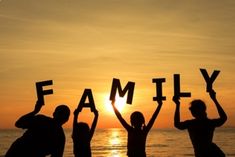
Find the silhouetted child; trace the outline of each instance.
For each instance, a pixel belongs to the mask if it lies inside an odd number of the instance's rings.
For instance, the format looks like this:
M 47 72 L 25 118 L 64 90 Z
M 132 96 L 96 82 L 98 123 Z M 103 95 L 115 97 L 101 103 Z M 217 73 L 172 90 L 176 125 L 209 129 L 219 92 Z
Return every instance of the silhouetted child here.
M 157 116 L 158 115 L 162 105 L 162 101 L 158 101 L 158 106 L 146 127 L 145 122 L 145 120 L 143 114 L 140 112 L 136 111 L 132 113 L 130 118 L 131 122 L 131 125 L 128 124 L 123 118 L 118 110 L 115 105 L 115 103 L 113 100 L 112 104 L 114 111 L 116 115 L 120 122 L 127 131 L 128 133 L 127 149 L 127 153 L 128 157 L 146 157 L 146 150 L 145 152 L 146 141 L 147 135 L 152 127 Z
M 216 94 L 214 90 L 211 90 L 209 93 L 211 98 L 215 104 L 218 112 L 219 114 L 219 118 L 215 119 L 209 119 L 207 116 L 205 103 L 201 100 L 195 100 L 191 102 L 191 105 L 189 109 L 195 119 L 189 120 L 187 120 L 183 122 L 180 121 L 180 102 L 178 98 L 174 97 L 173 96 L 173 100 L 176 104 L 176 108 L 175 112 L 174 123 L 175 127 L 181 130 L 186 129 L 187 129 L 193 146 L 194 148 L 195 156 L 198 157 L 223 157 L 226 155 L 220 149 L 217 145 L 212 142 L 213 138 L 213 135 L 215 127 L 218 127 L 224 124 L 227 119 L 227 118 L 226 114 L 219 103 L 216 98 Z
M 91 148 L 90 143 L 92 138 L 97 124 L 98 118 L 98 112 L 96 109 L 94 112 L 95 115 L 90 129 L 89 126 L 87 123 L 81 122 L 77 122 L 79 111 L 76 109 L 74 112 L 73 128 L 72 137 L 74 145 L 73 146 L 73 150 L 75 157 L 91 157 Z

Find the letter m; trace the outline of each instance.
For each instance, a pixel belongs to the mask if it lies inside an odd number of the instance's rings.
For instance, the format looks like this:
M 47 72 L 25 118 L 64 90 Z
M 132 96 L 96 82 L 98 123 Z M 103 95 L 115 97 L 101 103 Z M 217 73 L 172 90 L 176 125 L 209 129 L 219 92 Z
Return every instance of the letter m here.
M 124 89 L 122 90 L 121 84 L 119 79 L 113 78 L 112 86 L 110 96 L 110 100 L 115 100 L 115 99 L 116 94 L 117 90 L 120 97 L 124 97 L 127 92 L 127 101 L 125 101 L 129 104 L 132 104 L 134 89 L 135 83 L 133 82 L 128 82 Z

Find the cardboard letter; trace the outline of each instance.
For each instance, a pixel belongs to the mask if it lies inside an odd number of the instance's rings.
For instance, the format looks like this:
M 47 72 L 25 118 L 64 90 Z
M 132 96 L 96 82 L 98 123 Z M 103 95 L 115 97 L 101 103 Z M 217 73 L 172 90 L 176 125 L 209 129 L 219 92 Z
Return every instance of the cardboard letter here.
M 178 74 L 174 74 L 174 96 L 179 98 L 182 97 L 191 97 L 191 93 L 189 92 L 181 92 L 180 89 L 180 75 Z
M 213 83 L 220 72 L 219 70 L 214 70 L 210 78 L 206 70 L 207 69 L 200 69 L 201 72 L 203 76 L 205 81 L 206 81 L 207 87 L 206 86 L 206 91 L 209 92 L 213 89 L 212 84 L 213 86 Z
M 119 96 L 121 97 L 125 97 L 123 96 L 127 93 L 125 92 L 129 92 L 127 94 L 127 101 L 125 101 L 129 104 L 132 104 L 134 89 L 135 83 L 133 82 L 128 82 L 124 89 L 122 91 L 121 83 L 120 85 L 120 80 L 115 78 L 113 78 L 112 86 L 110 96 L 110 100 L 115 100 L 115 98 L 117 90 L 118 90 Z
M 157 96 L 155 97 L 153 97 L 153 101 L 162 100 L 166 100 L 166 97 L 162 95 L 162 83 L 165 82 L 166 79 L 164 78 L 156 78 L 151 80 L 153 81 L 151 82 L 156 83 L 156 92 Z
M 87 107 L 90 108 L 91 112 L 93 112 L 97 109 L 95 109 L 95 105 L 91 89 L 85 89 L 81 99 L 77 108 L 79 112 L 81 111 L 83 107 Z M 86 97 L 88 97 L 88 101 L 90 102 L 86 103 Z
M 48 81 L 36 82 L 36 86 L 38 101 L 41 101 L 39 102 L 43 105 L 45 104 L 44 99 L 44 95 L 46 95 L 53 94 L 53 90 L 52 89 L 44 90 L 43 91 L 43 86 L 45 86 L 52 85 L 53 83 L 53 81 L 51 80 L 46 80 Z

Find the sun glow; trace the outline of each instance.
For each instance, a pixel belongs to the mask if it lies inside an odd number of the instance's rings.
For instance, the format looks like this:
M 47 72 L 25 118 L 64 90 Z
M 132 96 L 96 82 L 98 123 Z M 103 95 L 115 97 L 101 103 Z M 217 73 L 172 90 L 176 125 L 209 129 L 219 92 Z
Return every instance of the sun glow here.
M 112 135 L 109 141 L 109 142 L 112 146 L 115 145 L 120 145 L 121 141 L 120 142 L 119 132 L 115 131 L 114 132 L 113 130 Z
M 123 111 L 124 108 L 126 103 L 126 97 L 122 97 L 116 96 L 115 100 L 116 98 L 115 105 L 120 112 Z M 113 113 L 114 112 L 112 107 L 111 102 L 109 99 L 109 96 L 106 96 L 105 101 L 105 107 L 107 112 L 112 112 Z

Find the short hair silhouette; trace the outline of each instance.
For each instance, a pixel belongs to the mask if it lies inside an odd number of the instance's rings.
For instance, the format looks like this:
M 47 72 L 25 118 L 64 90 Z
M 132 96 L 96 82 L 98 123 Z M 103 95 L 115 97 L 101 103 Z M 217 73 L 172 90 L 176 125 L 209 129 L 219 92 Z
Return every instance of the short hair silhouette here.
M 195 156 L 198 157 L 225 157 L 225 155 L 221 149 L 214 143 L 213 142 L 213 136 L 215 128 L 220 126 L 224 124 L 227 119 L 227 116 L 223 109 L 219 103 L 216 98 L 216 94 L 214 90 L 210 90 L 212 91 L 209 91 L 210 96 L 216 107 L 219 114 L 219 118 L 213 119 L 209 119 L 207 116 L 206 109 L 206 105 L 202 100 L 198 99 L 191 102 L 191 107 L 190 105 L 189 109 L 195 119 L 188 120 L 184 121 L 180 121 L 180 103 L 179 98 L 175 97 L 173 97 L 173 101 L 175 102 L 176 106 L 174 121 L 174 123 L 175 127 L 181 130 L 187 129 L 194 149 Z
M 53 114 L 53 117 L 58 123 L 63 124 L 68 121 L 70 113 L 70 110 L 68 106 L 64 105 L 60 105 L 58 106 L 57 106 Z
M 194 100 L 190 103 L 191 107 L 190 105 L 189 109 L 194 117 L 196 118 L 205 117 L 206 115 L 206 104 L 204 103 L 205 102 L 199 99 L 195 99 L 197 100 Z
M 7 152 L 5 156 L 6 157 L 44 157 L 51 154 L 51 157 L 62 157 L 64 149 L 65 143 L 65 137 L 62 125 L 69 120 L 70 110 L 66 105 L 59 105 L 55 110 L 53 114 L 53 118 L 44 115 L 36 114 L 41 110 L 42 105 L 38 100 L 33 111 L 19 118 L 16 122 L 16 127 L 20 128 L 27 129 L 24 134 L 13 143 Z

